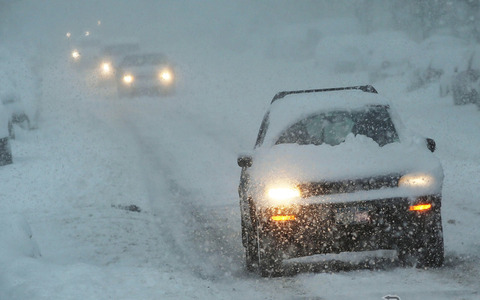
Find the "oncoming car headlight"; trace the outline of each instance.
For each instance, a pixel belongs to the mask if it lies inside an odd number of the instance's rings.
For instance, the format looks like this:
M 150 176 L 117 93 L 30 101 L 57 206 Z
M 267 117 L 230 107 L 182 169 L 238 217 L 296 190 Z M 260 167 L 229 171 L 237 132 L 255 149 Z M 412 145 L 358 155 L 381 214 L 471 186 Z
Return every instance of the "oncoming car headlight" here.
M 112 74 L 112 67 L 111 63 L 107 62 L 102 62 L 100 66 L 101 71 L 104 76 Z
M 169 84 L 172 83 L 174 78 L 173 73 L 170 69 L 162 69 L 164 70 L 160 71 L 159 76 L 160 81 L 165 84 Z
M 130 74 L 125 74 L 122 79 L 125 84 L 129 84 L 133 83 L 134 79 L 134 76 Z
M 423 188 L 432 186 L 435 182 L 435 178 L 432 175 L 428 174 L 408 174 L 401 177 L 398 183 L 399 188 L 400 187 L 412 187 Z
M 267 195 L 269 199 L 277 201 L 286 201 L 294 199 L 300 197 L 301 194 L 299 189 L 294 187 L 273 187 L 275 188 L 271 188 L 267 189 Z
M 80 54 L 78 50 L 73 50 L 71 53 L 71 55 L 74 60 L 78 60 L 80 58 Z

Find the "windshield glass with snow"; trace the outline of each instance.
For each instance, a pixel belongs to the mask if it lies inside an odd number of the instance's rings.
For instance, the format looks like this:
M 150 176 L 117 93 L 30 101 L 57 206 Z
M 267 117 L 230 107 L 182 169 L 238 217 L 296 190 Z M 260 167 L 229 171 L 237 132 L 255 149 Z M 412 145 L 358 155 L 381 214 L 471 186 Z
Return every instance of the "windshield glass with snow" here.
M 280 144 L 295 143 L 301 145 L 319 145 L 326 144 L 335 146 L 343 142 L 349 134 L 366 136 L 372 139 L 381 146 L 391 143 L 399 141 L 398 135 L 389 115 L 387 106 L 370 106 L 361 110 L 347 111 L 342 110 L 323 113 L 319 113 L 311 115 L 299 121 L 292 125 L 283 132 L 277 140 L 276 144 Z

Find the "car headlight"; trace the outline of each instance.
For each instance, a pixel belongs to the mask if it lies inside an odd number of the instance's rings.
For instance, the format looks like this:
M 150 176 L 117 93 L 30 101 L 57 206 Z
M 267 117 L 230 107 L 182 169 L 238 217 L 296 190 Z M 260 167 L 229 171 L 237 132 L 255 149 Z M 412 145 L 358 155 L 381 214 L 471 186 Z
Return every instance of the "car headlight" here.
M 163 69 L 159 74 L 159 79 L 160 79 L 162 83 L 166 84 L 170 84 L 173 80 L 173 72 L 169 69 Z
M 101 71 L 103 75 L 110 75 L 112 72 L 112 67 L 111 63 L 107 62 L 103 62 L 101 65 Z
M 129 84 L 133 83 L 134 79 L 134 76 L 130 74 L 125 74 L 123 77 L 123 81 L 125 84 Z
M 267 190 L 267 194 L 268 198 L 273 199 L 271 200 L 284 201 L 294 199 L 300 197 L 301 194 L 299 189 L 294 187 L 274 187 L 276 188 L 271 188 Z
M 405 187 L 417 187 L 419 188 L 432 186 L 435 182 L 435 178 L 432 175 L 428 174 L 408 174 L 401 177 L 398 183 L 399 188 L 400 187 L 404 186 Z
M 71 53 L 71 55 L 74 60 L 78 60 L 80 58 L 80 54 L 78 50 L 73 50 Z

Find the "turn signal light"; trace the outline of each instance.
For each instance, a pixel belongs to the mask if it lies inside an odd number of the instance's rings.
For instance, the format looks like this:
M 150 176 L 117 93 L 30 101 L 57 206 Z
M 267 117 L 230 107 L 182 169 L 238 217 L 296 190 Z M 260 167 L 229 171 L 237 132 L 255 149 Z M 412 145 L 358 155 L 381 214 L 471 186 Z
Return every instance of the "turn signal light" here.
M 291 221 L 296 219 L 295 216 L 296 215 L 276 215 L 271 217 L 271 220 L 276 221 Z
M 410 206 L 410 211 L 423 211 L 431 209 L 432 205 L 430 204 L 417 204 L 419 205 Z

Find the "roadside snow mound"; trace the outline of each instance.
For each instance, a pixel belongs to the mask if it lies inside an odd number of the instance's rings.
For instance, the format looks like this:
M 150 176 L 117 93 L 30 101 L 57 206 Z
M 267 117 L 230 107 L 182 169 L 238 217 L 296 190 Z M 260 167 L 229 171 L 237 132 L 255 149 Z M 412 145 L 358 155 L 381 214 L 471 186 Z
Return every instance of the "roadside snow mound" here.
M 30 226 L 23 216 L 19 215 L 15 215 L 11 216 L 2 216 L 0 219 L 0 260 L 8 260 L 17 257 L 40 257 L 41 255 L 38 245 L 33 236 Z
M 39 78 L 34 73 L 27 59 L 12 52 L 4 47 L 0 47 L 0 100 L 11 113 L 24 113 L 29 117 L 32 127 L 36 127 L 37 119 L 37 114 L 39 102 L 39 95 L 41 83 Z

